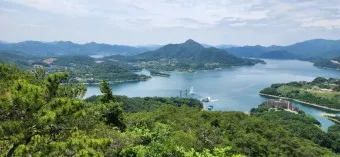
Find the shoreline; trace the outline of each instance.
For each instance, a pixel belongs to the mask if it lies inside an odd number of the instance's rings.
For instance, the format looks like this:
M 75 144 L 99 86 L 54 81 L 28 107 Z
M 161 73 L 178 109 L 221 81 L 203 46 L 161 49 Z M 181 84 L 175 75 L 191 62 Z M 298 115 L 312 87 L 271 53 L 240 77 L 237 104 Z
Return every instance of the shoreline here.
M 307 105 L 313 106 L 319 108 L 328 110 L 340 112 L 340 109 L 332 108 L 327 107 L 316 104 L 310 103 L 295 99 L 283 97 L 272 95 L 267 94 L 259 93 L 260 96 L 265 96 L 275 98 L 280 98 L 282 99 L 294 101 L 300 103 Z
M 115 83 L 119 83 L 134 82 L 138 82 L 147 81 L 150 79 L 144 79 L 146 80 L 142 79 L 144 80 L 127 80 L 117 81 L 119 80 L 115 81 L 108 81 L 110 84 Z M 80 84 L 89 85 L 99 85 L 100 83 L 101 82 L 89 83 L 85 82 L 81 82 Z
M 321 114 L 321 116 L 326 118 L 331 121 L 332 121 L 337 124 L 340 124 L 340 121 L 334 118 L 337 116 L 334 114 Z

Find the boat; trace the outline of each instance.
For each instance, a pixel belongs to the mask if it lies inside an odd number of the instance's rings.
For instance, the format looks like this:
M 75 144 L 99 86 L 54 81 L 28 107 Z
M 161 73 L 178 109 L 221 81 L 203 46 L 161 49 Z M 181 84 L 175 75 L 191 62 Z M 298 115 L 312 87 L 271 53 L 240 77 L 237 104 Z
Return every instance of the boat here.
M 209 111 L 213 109 L 213 106 L 211 105 L 209 105 L 207 109 L 209 110 Z
M 196 94 L 195 93 L 194 90 L 195 89 L 191 86 L 189 94 L 192 95 Z
M 209 97 L 207 97 L 201 100 L 203 102 L 210 102 L 212 99 Z

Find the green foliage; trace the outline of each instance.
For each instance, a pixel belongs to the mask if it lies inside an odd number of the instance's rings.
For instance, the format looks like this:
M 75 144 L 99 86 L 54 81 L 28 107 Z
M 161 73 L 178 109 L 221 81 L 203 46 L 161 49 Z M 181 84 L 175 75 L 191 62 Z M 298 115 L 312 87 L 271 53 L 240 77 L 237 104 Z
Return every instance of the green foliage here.
M 10 50 L 0 50 L 0 63 L 3 62 L 14 64 L 19 66 L 23 68 L 26 68 L 32 64 L 28 62 L 30 61 L 28 60 L 32 60 L 37 58 L 32 56 L 31 55 L 22 53 L 22 52 Z
M 210 153 L 217 148 L 225 148 L 225 146 L 232 146 L 231 151 L 234 154 L 244 154 L 247 156 L 318 156 L 331 153 L 325 147 L 332 149 L 330 145 L 335 145 L 334 139 L 320 129 L 315 125 L 316 121 L 304 116 L 282 111 L 280 112 L 263 112 L 260 114 L 249 116 L 240 112 L 198 112 L 198 110 L 184 107 L 168 107 L 152 112 L 146 112 L 130 113 L 126 115 L 126 121 L 128 128 L 132 126 L 137 127 L 147 127 L 148 130 L 152 130 L 156 127 L 157 123 L 161 123 L 167 125 L 169 129 L 169 135 L 164 135 L 169 145 L 171 140 L 175 143 L 181 143 L 180 149 L 184 149 L 186 153 L 195 152 L 203 153 L 208 149 Z M 149 146 L 156 140 L 150 137 L 143 144 Z M 329 145 L 319 146 L 328 143 Z M 194 151 L 191 151 L 192 147 Z
M 114 81 L 135 81 L 146 80 L 150 78 L 149 76 L 143 75 L 139 75 L 134 73 L 133 71 L 136 70 L 141 70 L 139 69 L 134 69 L 136 68 L 130 65 L 117 62 L 114 62 L 109 60 L 104 62 L 96 64 L 90 68 L 89 69 L 89 73 L 93 74 L 94 77 L 98 79 Z
M 57 94 L 58 89 L 60 84 L 61 83 L 67 79 L 68 75 L 67 73 L 54 73 L 56 74 L 52 74 L 47 77 L 44 83 L 45 83 L 47 89 L 48 97 L 50 99 L 56 96 Z
M 112 90 L 109 86 L 109 82 L 108 84 L 105 80 L 103 80 L 100 85 L 100 90 L 103 94 L 101 98 L 101 102 L 104 103 L 109 103 L 110 101 L 114 101 L 113 95 L 112 94 Z
M 328 79 L 320 77 L 317 78 L 316 78 L 311 82 L 293 82 L 282 84 L 275 84 L 271 85 L 271 87 L 266 88 L 260 91 L 260 93 L 270 95 L 295 99 L 309 103 L 311 103 L 326 107 L 339 109 L 340 107 L 340 93 L 338 92 L 337 92 L 340 87 L 339 83 L 339 79 L 336 79 L 332 78 Z M 333 90 L 333 92 L 325 91 L 319 91 L 321 87 L 329 90 Z M 318 89 L 313 89 L 316 88 Z
M 148 111 L 152 111 L 158 108 L 165 107 L 170 106 L 168 105 L 180 107 L 183 106 L 188 106 L 194 108 L 198 108 L 202 109 L 203 105 L 199 100 L 190 98 L 186 98 L 170 97 L 171 98 L 165 97 L 143 97 L 145 98 L 136 97 L 130 98 L 126 96 L 113 95 L 113 99 L 122 105 L 123 110 L 126 112 L 133 112 Z M 88 98 L 85 100 L 88 102 L 99 102 L 102 96 L 92 96 Z
M 281 111 L 275 112 L 261 107 L 252 110 L 251 116 L 241 112 L 212 112 L 202 111 L 202 104 L 197 100 L 190 99 L 149 97 L 143 98 L 128 98 L 124 96 L 113 96 L 108 83 L 103 81 L 101 85 L 102 96 L 92 98 L 86 101 L 80 99 L 84 92 L 83 86 L 69 83 L 66 73 L 58 73 L 45 76 L 43 72 L 25 72 L 12 66 L 0 65 L 1 86 L 0 99 L 0 156 L 148 156 L 182 156 L 209 157 L 232 156 L 238 157 L 245 156 L 306 156 L 310 157 L 327 156 L 336 156 L 339 151 L 339 126 L 331 126 L 328 133 L 324 132 L 316 125 L 320 124 L 311 117 L 303 113 L 297 114 Z
M 61 57 L 53 58 L 56 60 L 50 64 L 54 65 L 48 69 L 52 72 L 59 71 L 65 71 L 66 68 L 73 82 L 77 82 L 78 81 L 84 83 L 98 83 L 102 80 L 116 81 L 120 82 L 121 81 L 140 81 L 149 79 L 151 77 L 144 75 L 139 75 L 133 72 L 142 69 L 138 67 L 128 64 L 121 62 L 114 61 L 109 58 L 95 59 L 91 57 L 87 56 L 71 56 L 67 57 L 63 56 L 65 57 Z
M 326 78 L 320 77 L 315 78 L 312 82 L 318 84 L 324 83 L 328 81 Z

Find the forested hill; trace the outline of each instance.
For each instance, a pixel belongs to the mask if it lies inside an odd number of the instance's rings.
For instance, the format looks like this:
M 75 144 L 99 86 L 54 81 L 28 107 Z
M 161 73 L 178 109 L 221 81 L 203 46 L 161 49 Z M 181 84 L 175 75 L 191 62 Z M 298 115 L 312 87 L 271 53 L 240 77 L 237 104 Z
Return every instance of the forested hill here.
M 315 60 L 313 61 L 315 66 L 321 67 L 324 68 L 328 68 L 333 69 L 340 70 L 340 56 L 330 59 L 321 59 Z
M 13 50 L 20 51 L 27 54 L 37 56 L 51 56 L 74 55 L 110 55 L 119 54 L 128 55 L 132 55 L 148 51 L 154 48 L 142 47 L 137 47 L 122 45 L 118 45 L 102 44 L 93 42 L 84 44 L 79 44 L 68 41 L 45 42 L 35 41 L 23 41 L 25 42 L 13 43 L 0 43 L 0 50 Z
M 271 46 L 267 47 L 258 45 L 256 46 L 247 46 L 239 47 L 223 48 L 232 54 L 236 56 L 243 57 L 262 57 L 260 56 L 267 52 L 276 51 L 277 53 L 281 53 L 283 51 L 289 52 L 291 54 L 302 59 L 317 58 L 329 58 L 327 59 L 333 58 L 340 55 L 340 40 L 336 40 L 316 39 L 312 39 L 314 40 L 309 40 L 301 42 L 286 46 Z M 284 59 L 284 57 L 282 58 L 276 58 L 279 59 Z
M 29 55 L 19 51 L 7 50 L 0 50 L 0 62 L 4 62 L 8 63 L 15 64 L 18 66 L 23 67 L 28 67 L 32 65 L 33 64 L 37 64 L 41 62 L 37 62 L 37 57 Z
M 316 157 L 325 156 L 330 157 L 339 156 L 340 150 L 340 125 L 332 125 L 327 132 L 322 131 L 317 120 L 301 111 L 296 114 L 289 112 L 272 110 L 262 105 L 258 108 L 251 110 L 250 114 L 232 111 L 226 112 L 203 111 L 201 102 L 193 99 L 169 98 L 131 98 L 113 95 L 112 90 L 107 82 L 103 81 L 100 85 L 101 95 L 86 101 L 81 98 L 86 91 L 85 85 L 70 83 L 67 73 L 52 73 L 48 75 L 38 68 L 32 71 L 24 71 L 13 66 L 0 64 L 0 156 L 101 156 L 117 156 L 124 157 L 139 156 L 210 157 L 220 157 L 231 156 L 235 157 L 256 156 L 275 156 Z
M 156 50 L 140 54 L 135 56 L 136 59 L 148 61 L 165 59 L 168 60 L 176 60 L 185 63 L 195 63 L 199 64 L 210 63 L 217 63 L 227 65 L 253 65 L 259 62 L 258 60 L 245 59 L 233 56 L 226 51 L 212 47 L 206 48 L 200 44 L 190 39 L 185 42 L 180 44 L 169 44 L 160 48 Z

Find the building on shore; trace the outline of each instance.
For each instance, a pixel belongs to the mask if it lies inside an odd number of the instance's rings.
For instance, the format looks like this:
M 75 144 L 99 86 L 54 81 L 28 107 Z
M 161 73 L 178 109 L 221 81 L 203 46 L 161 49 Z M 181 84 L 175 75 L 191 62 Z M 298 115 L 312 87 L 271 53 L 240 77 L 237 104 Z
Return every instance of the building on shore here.
M 293 111 L 297 111 L 300 109 L 291 105 L 293 104 L 290 101 L 281 99 L 270 99 L 266 101 L 265 104 L 267 107 L 272 108 L 281 109 L 285 109 Z

